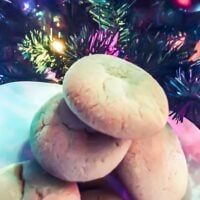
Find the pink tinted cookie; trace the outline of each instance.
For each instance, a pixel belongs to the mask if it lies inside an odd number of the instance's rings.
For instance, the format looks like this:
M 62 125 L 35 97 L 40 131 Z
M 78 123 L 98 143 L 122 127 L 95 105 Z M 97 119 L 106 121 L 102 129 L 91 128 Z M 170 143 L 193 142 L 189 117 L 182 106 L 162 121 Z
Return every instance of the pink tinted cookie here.
M 180 143 L 177 138 L 171 127 L 167 125 L 162 131 L 158 133 L 151 137 L 143 139 L 133 141 L 131 146 L 123 161 L 121 162 L 116 171 L 124 184 L 132 195 L 138 200 L 181 200 L 186 192 L 188 181 L 188 175 L 187 164 Z
M 80 195 L 77 184 L 62 181 L 51 176 L 40 167 L 36 162 L 31 161 L 20 163 L 11 165 L 0 170 L 0 200 L 37 200 L 41 199 L 52 200 L 80 200 Z
M 123 140 L 110 137 L 95 131 L 84 124 L 72 113 L 66 104 L 61 93 L 49 100 L 37 113 L 34 118 L 31 127 L 31 136 L 30 141 L 33 153 L 38 161 L 43 167 L 45 169 L 54 176 L 67 181 L 83 182 L 97 179 L 103 177 L 109 173 L 118 165 L 125 155 L 131 143 L 131 140 Z

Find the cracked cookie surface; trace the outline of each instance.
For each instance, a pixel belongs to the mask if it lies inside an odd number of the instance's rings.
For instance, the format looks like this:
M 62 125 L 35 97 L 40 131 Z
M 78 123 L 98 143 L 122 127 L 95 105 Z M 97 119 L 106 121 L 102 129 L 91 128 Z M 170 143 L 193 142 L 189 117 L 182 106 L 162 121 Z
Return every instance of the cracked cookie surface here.
M 0 170 L 0 199 L 5 200 L 42 200 L 46 199 L 51 200 L 80 200 L 80 195 L 78 187 L 75 183 L 71 183 L 62 181 L 51 176 L 45 171 L 34 161 L 29 161 L 25 162 L 11 165 Z
M 96 54 L 84 57 L 73 64 L 67 72 L 64 78 L 63 85 L 63 91 L 66 102 L 70 108 L 80 119 L 93 128 L 103 133 L 117 138 L 136 139 L 151 135 L 161 130 L 166 125 L 168 114 L 168 104 L 167 99 L 163 90 L 152 76 L 137 66 L 122 59 L 107 55 Z
M 103 177 L 109 173 L 118 165 L 125 155 L 131 143 L 131 140 L 122 140 L 105 135 L 89 127 L 77 118 L 71 111 L 65 102 L 65 101 L 61 93 L 52 98 L 38 111 L 33 120 L 31 127 L 31 136 L 30 140 L 33 153 L 40 164 L 52 175 L 64 180 L 79 182 L 89 181 Z

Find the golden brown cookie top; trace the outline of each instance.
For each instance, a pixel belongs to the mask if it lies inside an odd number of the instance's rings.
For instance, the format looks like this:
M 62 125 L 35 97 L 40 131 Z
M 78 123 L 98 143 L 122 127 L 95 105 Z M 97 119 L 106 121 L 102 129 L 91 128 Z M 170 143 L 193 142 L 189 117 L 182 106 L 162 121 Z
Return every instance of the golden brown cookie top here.
M 71 109 L 80 119 L 93 128 L 108 135 L 118 138 L 134 139 L 141 138 L 151 135 L 161 130 L 166 125 L 168 114 L 168 104 L 166 96 L 162 88 L 153 77 L 142 69 L 135 65 L 122 59 L 113 56 L 97 54 L 84 57 L 73 64 L 67 72 L 64 78 L 63 85 L 63 91 L 66 102 Z

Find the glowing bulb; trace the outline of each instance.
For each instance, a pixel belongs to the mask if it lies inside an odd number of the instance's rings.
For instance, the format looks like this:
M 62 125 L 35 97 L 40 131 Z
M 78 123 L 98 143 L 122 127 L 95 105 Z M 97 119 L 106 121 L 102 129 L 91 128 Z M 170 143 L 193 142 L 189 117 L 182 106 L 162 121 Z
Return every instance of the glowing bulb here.
M 24 5 L 24 9 L 23 10 L 25 11 L 29 9 L 30 7 L 29 3 L 25 2 Z
M 65 45 L 64 45 L 63 41 L 59 40 L 55 40 L 52 42 L 52 46 L 53 50 L 57 52 L 58 53 L 63 53 L 65 49 Z

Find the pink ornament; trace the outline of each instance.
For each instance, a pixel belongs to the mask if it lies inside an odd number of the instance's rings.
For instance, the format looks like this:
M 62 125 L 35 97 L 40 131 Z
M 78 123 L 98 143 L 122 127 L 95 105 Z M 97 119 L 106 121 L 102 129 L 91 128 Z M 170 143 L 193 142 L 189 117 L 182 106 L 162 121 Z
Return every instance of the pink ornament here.
M 200 129 L 197 128 L 192 122 L 185 118 L 184 117 L 183 123 L 179 122 L 178 124 L 175 120 L 172 120 L 172 118 L 169 118 L 168 121 L 176 133 L 182 145 L 183 150 L 188 160 L 192 159 L 199 163 L 200 163 Z

